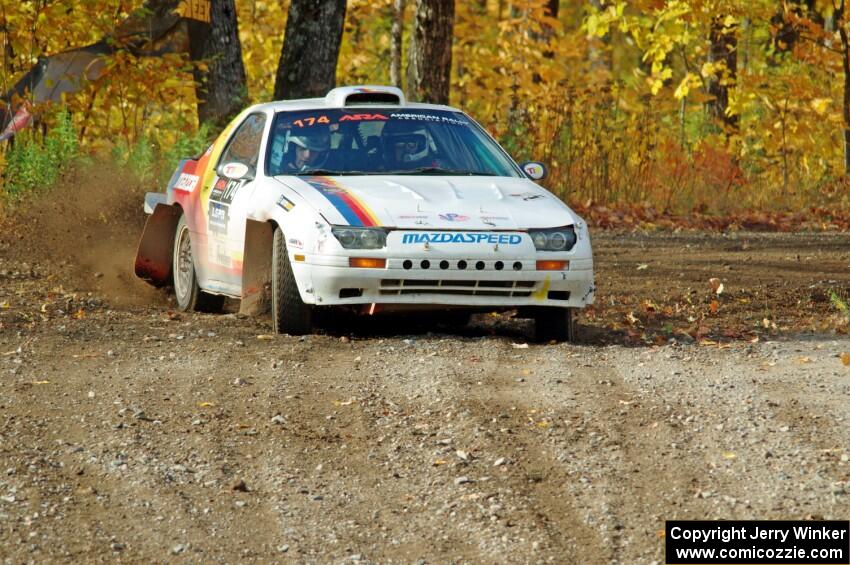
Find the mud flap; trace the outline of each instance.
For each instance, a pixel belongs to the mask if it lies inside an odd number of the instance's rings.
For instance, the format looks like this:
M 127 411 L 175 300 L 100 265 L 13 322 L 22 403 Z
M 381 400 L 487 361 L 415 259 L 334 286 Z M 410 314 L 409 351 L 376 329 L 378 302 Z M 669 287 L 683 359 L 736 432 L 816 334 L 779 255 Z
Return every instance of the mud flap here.
M 181 214 L 180 210 L 175 206 L 160 203 L 156 205 L 154 211 L 147 219 L 137 253 L 135 264 L 135 274 L 149 283 L 158 287 L 170 284 L 172 267 L 175 230 Z
M 242 299 L 240 309 L 240 313 L 252 316 L 268 312 L 270 308 L 270 295 L 272 268 L 273 225 L 270 223 L 247 220 L 243 258 L 242 289 Z

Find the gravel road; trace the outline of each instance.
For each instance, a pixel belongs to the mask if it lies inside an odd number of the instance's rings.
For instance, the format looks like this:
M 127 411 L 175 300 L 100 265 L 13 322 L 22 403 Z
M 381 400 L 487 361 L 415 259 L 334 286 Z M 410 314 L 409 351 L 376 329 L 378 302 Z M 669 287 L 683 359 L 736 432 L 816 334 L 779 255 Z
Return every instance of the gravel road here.
M 663 563 L 663 520 L 677 518 L 843 518 L 850 513 L 847 416 L 850 375 L 837 356 L 850 347 L 846 339 L 791 339 L 721 347 L 673 346 L 646 348 L 579 345 L 520 346 L 511 337 L 430 335 L 353 338 L 327 336 L 258 338 L 263 327 L 234 316 L 180 316 L 113 312 L 55 333 L 38 335 L 17 352 L 15 336 L 4 336 L 0 408 L 0 555 L 10 562 L 55 560 L 104 561 L 119 555 L 131 561 L 162 561 L 176 555 L 194 561 L 274 560 L 308 562 L 525 562 Z

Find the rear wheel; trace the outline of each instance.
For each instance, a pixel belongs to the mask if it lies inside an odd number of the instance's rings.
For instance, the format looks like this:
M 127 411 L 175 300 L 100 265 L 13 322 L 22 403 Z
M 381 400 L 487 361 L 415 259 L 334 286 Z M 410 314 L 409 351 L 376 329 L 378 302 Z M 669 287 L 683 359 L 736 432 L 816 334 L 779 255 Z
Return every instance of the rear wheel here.
M 181 216 L 176 229 L 175 236 L 173 258 L 173 282 L 178 308 L 184 311 L 195 311 L 213 312 L 220 311 L 223 305 L 224 297 L 203 292 L 198 285 L 194 264 L 190 233 L 184 216 Z
M 540 342 L 547 342 L 551 341 L 562 342 L 566 341 L 569 342 L 574 341 L 575 333 L 572 308 L 546 307 L 540 307 L 535 310 L 534 314 L 536 338 Z
M 274 332 L 279 333 L 285 333 L 293 335 L 301 335 L 310 333 L 312 329 L 312 307 L 303 302 L 299 293 L 289 258 L 284 235 L 278 226 L 274 231 L 272 259 L 272 313 Z

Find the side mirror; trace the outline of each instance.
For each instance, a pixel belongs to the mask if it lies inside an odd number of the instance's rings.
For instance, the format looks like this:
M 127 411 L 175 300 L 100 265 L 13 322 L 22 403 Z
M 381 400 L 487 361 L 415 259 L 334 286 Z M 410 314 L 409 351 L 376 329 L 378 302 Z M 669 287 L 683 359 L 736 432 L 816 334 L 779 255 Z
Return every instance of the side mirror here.
M 522 169 L 529 178 L 533 180 L 541 180 L 547 177 L 548 172 L 545 166 L 541 162 L 526 162 L 521 165 Z
M 232 180 L 252 180 L 254 176 L 252 168 L 245 164 L 238 162 L 230 162 L 219 165 L 216 171 L 217 175 Z

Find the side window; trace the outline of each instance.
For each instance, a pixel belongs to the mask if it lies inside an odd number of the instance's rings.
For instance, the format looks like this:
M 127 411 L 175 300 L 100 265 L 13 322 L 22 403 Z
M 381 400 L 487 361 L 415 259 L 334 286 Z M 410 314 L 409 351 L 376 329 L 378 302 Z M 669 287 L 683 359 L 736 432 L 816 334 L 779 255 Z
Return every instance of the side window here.
M 261 142 L 266 118 L 264 114 L 252 114 L 243 121 L 230 141 L 228 146 L 222 155 L 219 163 L 239 162 L 249 166 L 256 170 Z

